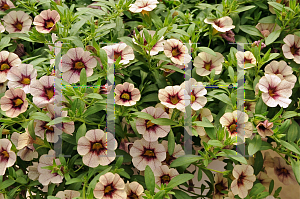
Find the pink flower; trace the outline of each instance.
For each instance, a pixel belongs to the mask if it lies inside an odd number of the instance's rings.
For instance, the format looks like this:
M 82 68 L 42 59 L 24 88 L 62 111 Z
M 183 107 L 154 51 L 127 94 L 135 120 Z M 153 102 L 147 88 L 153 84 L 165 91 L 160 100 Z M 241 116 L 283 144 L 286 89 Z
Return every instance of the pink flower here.
M 63 191 L 59 191 L 56 195 L 56 197 L 58 197 L 62 199 L 71 199 L 76 197 L 80 197 L 80 192 L 72 190 L 65 190 Z
M 235 26 L 231 24 L 233 23 L 232 19 L 228 16 L 226 16 L 218 19 L 214 19 L 214 20 L 206 18 L 204 21 L 205 23 L 210 24 L 218 31 L 221 32 L 225 32 L 235 28 Z
M 96 129 L 94 130 L 89 130 L 86 134 L 86 135 L 82 137 L 78 140 L 78 144 L 77 149 L 78 153 L 84 157 L 82 159 L 84 164 L 90 167 L 96 167 L 100 165 L 104 166 L 109 164 L 115 159 L 116 155 L 114 151 L 117 147 L 118 144 L 113 135 L 109 132 L 105 133 L 101 130 L 100 129 Z
M 183 82 L 180 86 L 184 89 L 185 89 L 189 96 L 190 96 L 191 102 L 190 102 L 192 110 L 199 110 L 199 109 L 204 107 L 207 102 L 207 101 L 206 97 L 203 96 L 207 94 L 207 91 L 203 85 L 202 82 L 197 82 L 194 78 L 190 78 L 189 81 L 187 81 Z
M 140 100 L 141 94 L 140 96 L 140 91 L 136 88 L 134 88 L 134 85 L 130 83 L 126 82 L 122 84 L 118 84 L 115 88 L 115 95 L 116 93 L 115 99 L 115 103 L 119 105 L 128 106 L 132 106 L 136 104 L 136 102 Z
M 100 175 L 99 181 L 96 185 L 94 190 L 93 193 L 96 198 L 103 199 L 126 199 L 127 197 L 127 195 L 124 189 L 125 189 L 125 184 L 123 180 L 118 174 L 114 174 L 110 172 L 109 172 L 105 174 L 101 176 Z
M 11 68 L 7 74 L 7 79 L 9 80 L 8 85 L 9 88 L 14 88 L 21 87 L 22 91 L 23 89 L 25 93 L 29 93 L 30 91 L 30 87 L 31 81 L 36 79 L 37 75 L 37 70 L 33 68 L 33 65 L 29 64 L 21 64 L 17 67 L 15 66 Z
M 235 180 L 232 181 L 231 185 L 231 189 L 234 195 L 238 195 L 239 197 L 244 198 L 248 195 L 248 190 L 249 190 L 253 187 L 253 183 L 256 179 L 255 175 L 253 174 L 254 172 L 253 168 L 249 165 L 235 165 L 232 174 L 234 176 Z
M 164 44 L 163 46 L 164 42 L 164 37 L 162 36 L 158 41 L 156 44 L 154 44 L 150 51 L 150 55 L 153 56 L 153 55 L 157 55 L 160 51 L 164 51 Z M 144 33 L 143 35 L 143 30 L 140 31 L 138 36 L 135 34 L 136 39 L 139 41 L 141 36 L 143 37 L 143 45 L 146 47 L 150 46 L 149 45 L 146 40 Z M 156 32 L 151 30 L 148 30 L 149 35 L 150 35 L 152 39 L 153 37 L 154 36 Z M 132 39 L 135 44 L 137 44 L 134 38 Z M 146 51 L 148 54 L 149 52 L 148 50 L 147 50 Z
M 205 52 L 200 52 L 196 58 L 195 57 L 194 65 L 196 68 L 196 73 L 201 76 L 206 76 L 210 74 L 213 69 L 215 69 L 215 74 L 217 75 L 221 73 L 222 69 L 222 63 L 224 62 L 224 58 L 222 54 L 217 52 L 215 52 L 216 54 L 216 56 L 214 56 Z
M 265 122 L 260 122 L 256 127 L 257 130 L 259 134 L 260 134 L 262 138 L 265 138 L 266 136 L 270 136 L 274 134 L 273 129 L 272 131 L 273 123 L 274 122 L 268 122 L 268 120 L 263 121 Z
M 144 189 L 142 185 L 141 185 L 137 182 L 133 182 L 129 183 L 129 180 L 126 185 L 125 183 L 125 191 L 127 195 L 127 198 L 132 199 L 144 199 L 143 196 L 147 196 L 143 193 L 144 191 Z
M 108 63 L 113 63 L 120 57 L 121 57 L 120 64 L 124 64 L 122 65 L 128 64 L 130 60 L 134 60 L 134 53 L 132 48 L 124 43 L 118 43 L 120 44 L 109 45 L 111 46 L 106 46 L 101 49 L 103 49 L 105 50 L 108 56 Z
M 2 111 L 5 111 L 7 117 L 12 117 L 12 118 L 16 117 L 20 114 L 26 111 L 28 106 L 28 102 L 26 99 L 26 95 L 24 91 L 20 89 L 10 89 L 6 91 L 4 96 L 1 98 L 0 102 Z
M 167 57 L 170 58 L 173 63 L 181 65 L 186 65 L 191 61 L 192 57 L 189 55 L 188 50 L 188 49 L 183 43 L 176 39 L 168 39 L 164 44 L 164 52 Z
M 9 33 L 23 33 L 27 31 L 29 31 L 30 27 L 31 27 L 32 21 L 31 17 L 29 15 L 22 11 L 12 11 L 3 17 L 4 23 L 4 25 L 6 29 Z
M 285 79 L 285 80 L 294 84 L 296 83 L 297 79 L 297 78 L 294 74 L 293 76 L 293 71 L 291 67 L 287 65 L 288 64 L 284 61 L 283 60 L 279 61 L 273 61 L 268 64 L 265 68 L 265 74 L 273 75 L 273 74 L 278 76 L 281 80 Z
M 63 80 L 64 80 L 71 84 L 73 83 L 77 83 L 80 79 L 80 73 L 83 68 L 85 68 L 87 77 L 91 76 L 93 73 L 93 68 L 97 67 L 97 62 L 95 58 L 91 56 L 90 57 L 91 52 L 84 51 L 84 49 L 80 47 L 76 47 L 78 48 L 73 48 L 69 50 L 68 50 L 67 54 L 63 55 L 62 58 L 62 62 L 61 67 L 60 69 L 63 74 L 62 75 Z
M 44 76 L 37 80 L 32 80 L 30 87 L 30 92 L 33 96 L 33 103 L 39 107 L 39 108 L 43 108 L 44 107 L 48 104 L 53 104 L 55 100 L 54 96 L 55 94 L 54 86 L 55 78 L 54 76 Z
M 1 51 L 0 54 L 0 83 L 6 82 L 7 78 L 7 74 L 12 67 L 16 66 L 16 67 L 20 65 L 21 63 L 21 61 L 18 56 L 14 53 L 13 53 L 6 51 Z
M 235 36 L 234 38 L 235 35 L 233 31 L 231 30 L 227 31 L 225 33 L 221 34 L 222 38 L 223 38 L 230 42 L 234 43 L 235 41 Z
M 257 40 L 259 41 L 253 41 L 255 42 L 251 45 L 254 46 L 256 45 L 258 48 L 260 43 L 261 43 L 261 49 L 265 48 L 266 47 L 265 43 L 261 42 L 261 40 Z
M 33 24 L 36 25 L 36 30 L 41 33 L 47 33 L 51 32 L 52 29 L 55 28 L 55 24 L 60 20 L 60 16 L 58 12 L 56 10 L 52 10 L 52 12 L 49 8 L 48 10 L 44 10 L 38 15 L 34 18 L 34 20 Z
M 270 33 L 271 33 L 280 29 L 280 26 L 276 24 L 272 23 L 258 23 L 255 27 L 259 30 L 264 37 L 268 37 Z
M 130 4 L 129 9 L 131 12 L 135 13 L 139 13 L 141 12 L 143 14 L 147 13 L 151 11 L 158 6 L 155 4 L 159 4 L 160 3 L 156 0 L 135 0 L 137 1 L 133 4 Z
M 152 142 L 148 142 L 144 139 L 140 139 L 142 140 L 136 140 L 130 150 L 130 155 L 132 156 L 132 160 L 133 164 L 138 170 L 143 171 L 144 171 L 147 165 L 153 170 L 157 169 L 158 167 L 162 165 L 162 163 L 160 163 L 166 159 L 166 152 L 163 145 L 160 144 L 159 145 L 157 141 Z
M 300 64 L 300 37 L 297 37 L 299 36 L 288 34 L 283 40 L 285 43 L 282 47 L 283 52 L 284 56 L 288 59 L 292 59 L 298 64 Z
M 0 11 L 5 11 L 12 8 L 15 8 L 14 4 L 9 0 L 0 0 Z
M 12 145 L 10 141 L 7 139 L 0 139 L 0 176 L 3 176 L 5 173 L 7 167 L 9 167 L 13 166 L 16 160 L 16 154 L 12 151 L 10 150 Z
M 142 134 L 144 139 L 149 142 L 157 141 L 158 139 L 159 138 L 164 137 L 169 133 L 171 128 L 170 125 L 166 126 L 168 125 L 161 126 L 163 125 L 157 125 L 153 123 L 149 120 L 138 118 L 136 121 L 136 128 L 138 132 L 138 133 Z M 155 119 L 161 118 L 165 118 L 170 119 L 168 115 L 164 110 L 160 108 L 149 107 L 147 108 L 142 110 L 141 112 L 144 112 L 150 114 Z
M 176 108 L 181 111 L 184 112 L 185 110 L 185 106 L 188 106 L 189 104 L 189 96 L 182 87 L 178 86 L 168 86 L 164 88 L 166 89 L 160 89 L 158 95 L 158 97 L 162 104 L 168 107 L 169 108 Z
M 286 185 L 289 185 L 297 183 L 296 179 L 293 172 L 292 167 L 286 163 L 284 159 L 280 157 L 274 157 L 274 172 L 277 176 L 280 182 L 281 182 Z
M 168 185 L 171 180 L 176 176 L 179 175 L 178 171 L 176 169 L 172 168 L 171 169 L 166 165 L 162 165 L 153 171 L 154 173 L 155 179 L 155 183 L 160 186 L 163 184 Z
M 278 104 L 280 107 L 287 108 L 288 106 L 292 100 L 288 98 L 292 95 L 292 88 L 294 84 L 289 82 L 285 80 L 281 80 L 278 76 L 274 75 L 269 75 L 267 74 L 261 78 L 258 84 L 259 84 L 259 89 L 263 92 L 262 97 L 263 100 L 266 105 L 270 107 L 276 107 Z
M 43 186 L 47 185 L 51 182 L 52 183 L 60 183 L 62 182 L 64 177 L 61 175 L 63 171 L 63 166 L 61 166 L 61 163 L 59 159 L 55 159 L 55 151 L 53 150 L 49 150 L 48 154 L 45 154 L 40 157 L 38 167 L 38 172 L 40 173 L 39 177 L 39 181 Z M 48 166 L 53 166 L 53 169 L 43 169 L 43 167 L 47 167 Z M 52 164 L 55 162 L 56 166 Z

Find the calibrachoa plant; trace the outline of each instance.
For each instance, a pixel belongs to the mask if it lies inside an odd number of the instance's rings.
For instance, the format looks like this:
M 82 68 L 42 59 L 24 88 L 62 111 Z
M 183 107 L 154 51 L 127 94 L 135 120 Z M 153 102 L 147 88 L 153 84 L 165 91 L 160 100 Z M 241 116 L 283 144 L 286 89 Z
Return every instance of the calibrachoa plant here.
M 144 199 L 196 199 L 203 198 L 224 199 L 240 199 L 285 198 L 279 193 L 283 188 L 273 189 L 281 183 L 300 187 L 300 65 L 300 3 L 295 0 L 262 0 L 218 0 L 214 1 L 180 0 L 169 1 L 165 0 L 78 0 L 74 1 L 56 0 L 0 0 L 0 199 L 60 199 Z M 221 161 L 226 165 L 222 171 L 211 169 L 209 164 L 213 161 Z M 272 150 L 279 155 L 273 158 L 266 150 Z M 209 178 L 204 182 L 200 181 L 205 174 Z M 268 169 L 273 170 L 275 175 L 271 177 Z M 246 150 L 236 150 L 242 147 Z

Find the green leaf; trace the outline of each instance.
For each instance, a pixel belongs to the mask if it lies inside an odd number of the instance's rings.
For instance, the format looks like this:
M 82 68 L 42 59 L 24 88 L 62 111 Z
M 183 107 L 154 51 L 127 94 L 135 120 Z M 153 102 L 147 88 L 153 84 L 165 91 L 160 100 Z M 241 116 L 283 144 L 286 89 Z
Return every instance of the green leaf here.
M 249 155 L 254 155 L 258 150 L 259 152 L 262 143 L 261 136 L 259 135 L 255 135 L 251 141 L 249 142 L 248 151 Z
M 170 156 L 173 154 L 175 146 L 175 142 L 174 135 L 172 129 L 171 129 L 168 136 L 168 152 Z
M 292 120 L 292 124 L 289 127 L 287 134 L 287 141 L 291 143 L 292 142 L 293 142 L 297 139 L 298 135 L 300 132 L 300 128 L 298 124 L 295 120 Z
M 175 29 L 174 32 L 178 33 L 185 36 L 190 37 L 190 35 L 188 33 L 181 29 Z
M 170 166 L 171 167 L 177 167 L 182 166 L 187 164 L 191 164 L 191 163 L 199 161 L 199 160 L 203 158 L 201 156 L 193 155 L 186 155 L 184 156 L 179 157 L 172 162 Z
M 239 8 L 232 12 L 237 12 L 238 13 L 246 11 L 256 7 L 257 6 L 252 6 L 254 5 L 250 6 L 244 6 Z
M 37 112 L 33 113 L 30 117 L 30 118 L 43 121 L 50 122 L 51 120 L 51 118 L 47 115 L 44 113 L 40 112 Z
M 67 185 L 80 182 L 83 182 L 83 179 L 79 178 L 73 178 L 71 179 L 65 183 Z
M 28 124 L 28 131 L 31 137 L 35 140 L 36 138 L 34 127 L 34 120 L 31 120 Z
M 194 175 L 192 174 L 182 174 L 175 176 L 169 183 L 166 188 L 172 188 L 172 189 L 177 186 L 194 178 Z
M 296 116 L 299 114 L 297 112 L 293 111 L 285 111 L 282 116 L 283 119 L 291 118 Z
M 266 37 L 265 44 L 268 45 L 272 43 L 280 36 L 281 30 L 282 29 L 272 32 L 267 38 Z
M 272 179 L 269 186 L 269 194 L 271 194 L 273 190 L 274 186 L 274 180 Z
M 211 171 L 204 168 L 199 167 L 199 171 L 198 172 L 202 170 L 206 175 L 212 184 L 214 183 L 214 177 Z
M 200 168 L 198 171 L 198 176 L 197 177 L 198 181 L 201 181 L 202 177 L 202 170 Z
M 107 63 L 108 57 L 106 51 L 104 49 L 100 48 L 100 52 L 99 50 L 100 54 L 101 65 L 102 64 L 106 69 L 107 67 Z
M 82 86 L 86 86 L 87 82 L 87 76 L 85 68 L 83 68 L 80 73 L 80 85 Z
M 256 114 L 260 114 L 266 112 L 267 110 L 267 105 L 263 102 L 262 97 L 260 97 L 255 107 L 255 112 Z
M 207 144 L 213 146 L 219 147 L 223 147 L 223 144 L 218 140 L 209 140 Z
M 262 153 L 259 151 L 258 151 L 255 156 L 255 161 L 253 166 L 254 172 L 255 175 L 259 175 L 258 174 L 261 170 L 263 166 L 264 161 L 263 158 Z
M 121 168 L 121 166 L 123 162 L 123 156 L 120 156 L 117 161 L 115 166 L 118 168 Z
M 195 121 L 192 123 L 194 127 L 195 124 L 195 126 L 208 127 L 214 127 L 214 125 L 210 123 L 201 121 Z
M 229 72 L 228 76 L 229 76 L 232 83 L 236 82 L 234 80 L 234 71 L 232 67 L 230 65 L 228 68 L 228 74 Z
M 260 23 L 275 23 L 276 15 L 271 15 L 260 19 L 259 22 Z
M 222 152 L 220 152 L 216 155 L 219 156 L 223 156 L 228 158 L 233 159 L 241 163 L 246 164 L 247 164 L 247 162 L 245 158 L 245 157 L 242 156 L 242 155 L 235 151 L 226 149 L 222 149 Z
M 214 56 L 216 56 L 216 53 L 211 49 L 207 47 L 198 47 L 197 49 L 201 51 L 201 52 L 205 52 Z
M 86 98 L 90 98 L 99 99 L 103 99 L 103 98 L 100 94 L 96 93 L 91 93 L 87 95 Z
M 280 144 L 281 144 L 288 149 L 293 152 L 299 155 L 300 155 L 299 149 L 298 151 L 294 146 L 289 143 L 282 140 L 280 140 Z
M 287 119 L 284 123 L 282 123 L 278 130 L 278 133 L 283 133 L 287 130 L 289 126 L 291 121 L 289 120 L 291 119 Z
M 145 96 L 142 97 L 142 100 L 139 101 L 140 103 L 145 102 L 153 102 L 154 100 L 154 102 L 158 101 L 158 97 L 157 93 L 153 93 L 149 94 Z
M 232 106 L 232 104 L 231 100 L 227 95 L 223 93 L 221 94 L 213 95 L 209 93 L 207 95 L 211 96 L 231 106 Z
M 79 138 L 83 137 L 83 135 L 84 137 L 87 131 L 86 130 L 86 126 L 84 122 L 78 129 L 76 135 L 76 143 L 78 143 Z
M 16 182 L 15 181 L 11 179 L 8 179 L 0 183 L 0 190 L 3 190 L 12 185 Z
M 157 119 L 152 119 L 151 122 L 158 125 L 168 125 L 166 126 L 173 125 L 178 125 L 178 123 L 170 119 L 164 118 L 159 118 Z
M 268 4 L 272 6 L 274 8 L 280 11 L 282 11 L 284 7 L 285 6 L 281 4 L 276 2 L 268 2 Z
M 263 37 L 259 30 L 253 26 L 249 25 L 241 25 L 240 28 L 242 31 L 248 34 L 255 36 Z
M 137 117 L 149 120 L 154 120 L 153 116 L 150 115 L 150 114 L 143 112 L 135 112 L 131 114 L 138 116 Z
M 147 188 L 150 192 L 152 196 L 154 194 L 155 184 L 155 179 L 154 174 L 152 170 L 149 166 L 148 164 L 145 169 L 145 179 L 146 179 L 145 181 Z
M 295 160 L 291 158 L 291 163 L 294 174 L 297 181 L 300 186 L 300 162 L 299 158 L 296 162 Z
M 185 71 L 181 69 L 180 69 L 177 67 L 173 65 L 164 65 L 160 67 L 168 69 L 173 70 L 180 73 L 185 74 Z
M 57 118 L 56 118 L 47 124 L 50 125 L 48 126 L 60 123 L 65 123 L 73 121 L 69 118 L 71 117 L 59 117 Z
M 174 190 L 176 189 L 172 190 L 175 194 L 176 199 L 192 199 L 192 197 L 188 195 L 188 194 L 183 191 L 179 190 Z
M 265 187 L 260 183 L 258 183 L 254 185 L 251 190 L 249 196 L 253 196 L 258 194 L 264 191 L 265 189 Z
M 75 35 L 78 34 L 80 28 L 85 24 L 87 20 L 86 18 L 82 18 L 81 20 L 77 22 L 73 25 L 72 24 L 71 29 L 70 31 L 71 35 Z
M 270 121 L 271 122 L 275 122 L 279 116 L 280 116 L 283 111 L 283 110 L 282 106 L 280 110 Z
M 165 194 L 165 190 L 161 190 L 155 194 L 154 199 L 163 199 Z

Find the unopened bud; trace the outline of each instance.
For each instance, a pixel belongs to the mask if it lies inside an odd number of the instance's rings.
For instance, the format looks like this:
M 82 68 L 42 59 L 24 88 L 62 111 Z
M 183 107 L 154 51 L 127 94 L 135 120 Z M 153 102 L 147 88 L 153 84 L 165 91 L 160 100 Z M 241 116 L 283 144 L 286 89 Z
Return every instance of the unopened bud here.
M 97 50 L 95 49 L 96 48 L 90 45 L 87 45 L 86 48 L 87 51 L 91 51 L 95 54 L 97 54 Z
M 178 15 L 178 12 L 176 11 L 172 14 L 172 18 L 173 18 Z

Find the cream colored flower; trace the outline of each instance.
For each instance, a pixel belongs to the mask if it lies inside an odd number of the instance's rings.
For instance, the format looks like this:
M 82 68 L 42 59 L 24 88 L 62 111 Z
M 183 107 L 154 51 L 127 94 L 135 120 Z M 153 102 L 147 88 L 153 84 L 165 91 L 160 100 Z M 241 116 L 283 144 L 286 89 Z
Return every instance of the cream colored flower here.
M 0 176 L 3 176 L 5 173 L 7 167 L 9 167 L 13 166 L 16 161 L 16 154 L 12 151 L 11 150 L 12 145 L 10 141 L 8 139 L 2 138 L 4 139 L 0 139 Z
M 236 26 L 232 25 L 233 21 L 229 16 L 226 16 L 218 19 L 214 19 L 214 20 L 206 18 L 204 21 L 205 23 L 210 24 L 218 31 L 221 32 L 225 32 L 235 28 L 235 27 Z
M 38 154 L 33 145 L 34 141 L 33 139 L 28 132 L 27 128 L 26 131 L 26 132 L 21 134 L 14 132 L 11 137 L 11 140 L 19 151 L 17 154 L 22 160 L 26 161 L 30 161 L 34 159 L 34 158 L 38 158 Z
M 80 197 L 80 192 L 72 190 L 66 190 L 62 191 L 59 191 L 56 195 L 56 197 L 63 199 L 71 199 L 76 197 Z
M 38 179 L 40 174 L 38 171 L 38 162 L 32 162 L 33 164 L 32 166 L 28 166 L 27 168 L 28 172 L 28 178 L 34 181 Z
M 224 199 L 222 198 L 226 195 L 225 194 L 220 192 L 223 191 L 228 191 L 227 178 L 224 178 L 222 173 L 216 173 L 214 177 L 214 182 L 215 182 L 214 186 L 214 190 L 213 199 Z
M 272 23 L 258 23 L 255 27 L 259 30 L 264 37 L 268 37 L 270 33 L 271 33 L 280 29 L 281 29 L 279 25 Z
M 232 174 L 234 176 L 235 180 L 232 181 L 231 186 L 232 193 L 235 195 L 237 195 L 242 198 L 245 198 L 248 194 L 248 190 L 249 190 L 253 187 L 253 183 L 256 179 L 255 174 L 254 176 L 254 171 L 252 167 L 248 165 L 235 165 Z
M 99 181 L 96 185 L 94 191 L 93 189 L 93 193 L 96 198 L 103 199 L 126 199 L 127 197 L 127 195 L 124 189 L 125 189 L 125 184 L 123 180 L 118 174 L 114 174 L 110 172 L 109 172 L 105 174 L 101 176 L 100 175 Z
M 115 99 L 115 103 L 119 105 L 128 106 L 132 106 L 136 104 L 136 102 L 140 100 L 141 95 L 139 89 L 136 88 L 135 89 L 133 84 L 126 82 L 125 83 L 116 85 L 115 90 L 115 95 L 116 93 Z
M 201 76 L 206 76 L 210 74 L 213 69 L 215 69 L 215 74 L 217 75 L 221 73 L 222 69 L 222 64 L 224 61 L 224 56 L 220 53 L 216 52 L 216 56 L 214 56 L 205 52 L 200 52 L 196 58 L 195 57 L 194 65 L 196 68 L 196 73 Z
M 282 47 L 283 52 L 284 56 L 288 59 L 292 59 L 298 64 L 300 64 L 300 37 L 297 37 L 299 36 L 288 34 L 283 40 L 285 43 Z
M 270 75 L 266 74 L 266 75 L 262 77 L 259 81 L 258 86 L 259 84 L 259 90 L 263 91 L 262 98 L 263 100 L 266 105 L 270 107 L 275 107 L 278 105 L 283 108 L 287 108 L 292 101 L 292 100 L 288 98 L 292 95 L 292 87 L 295 85 L 285 80 L 281 80 L 278 76 L 274 75 Z
M 268 191 L 269 190 L 269 186 L 272 179 L 270 178 L 269 177 L 265 172 L 262 171 L 261 170 L 257 176 L 257 178 L 260 182 L 265 188 L 265 191 Z
M 24 12 L 22 11 L 12 11 L 3 17 L 4 23 L 4 25 L 6 29 L 9 33 L 24 33 L 30 29 L 32 22 L 32 20 L 30 16 Z
M 60 16 L 58 12 L 56 10 L 52 10 L 52 12 L 49 8 L 48 10 L 44 10 L 38 15 L 34 18 L 34 20 L 33 24 L 36 25 L 36 30 L 41 33 L 48 33 L 55 28 L 55 24 L 60 20 Z
M 206 108 L 201 108 L 199 112 L 199 114 L 195 120 L 196 121 L 202 121 L 202 118 L 205 117 L 211 122 L 213 121 L 213 117 L 211 112 L 210 109 Z M 204 127 L 198 126 L 193 126 L 193 127 L 197 132 L 199 136 L 204 136 L 206 135 L 206 131 L 205 131 Z M 192 110 L 192 115 L 193 115 L 197 112 L 193 111 Z
M 256 63 L 256 59 L 253 54 L 249 51 L 243 52 L 240 51 L 236 53 L 237 63 L 240 68 L 248 69 L 251 68 L 255 67 Z M 250 66 L 246 66 L 246 64 L 254 64 Z
M 172 155 L 169 154 L 168 149 L 168 141 L 164 140 L 160 143 L 164 146 L 166 153 L 166 158 L 163 162 L 163 163 L 169 165 L 169 167 L 171 163 L 176 159 L 181 156 L 184 156 L 185 154 L 185 153 L 181 145 L 179 144 L 175 144 L 175 147 Z
M 285 61 L 281 60 L 280 62 L 276 61 L 273 61 L 268 64 L 265 68 L 265 74 L 276 75 L 282 80 L 284 79 L 287 81 L 295 84 L 297 80 L 297 78 L 294 74 L 293 76 L 293 71 L 291 67 L 287 65 L 287 64 Z
M 267 137 L 265 136 L 270 136 L 274 134 L 273 129 L 272 131 L 273 123 L 274 122 L 270 122 L 267 120 L 263 121 L 265 122 L 260 122 L 256 127 L 256 128 L 258 132 L 261 136 L 263 138 Z
M 129 63 L 131 61 L 129 60 L 134 60 L 135 57 L 134 54 L 132 47 L 131 47 L 124 43 L 118 43 L 120 44 L 109 45 L 111 46 L 106 46 L 101 49 L 103 49 L 105 50 L 108 56 L 108 63 L 113 63 L 120 57 L 121 57 L 120 64 L 122 64 L 124 65 Z
M 162 165 L 153 171 L 154 173 L 155 179 L 155 183 L 160 186 L 163 184 L 168 185 L 171 180 L 176 176 L 180 174 L 178 172 L 177 170 L 173 168 L 168 168 L 170 167 L 166 165 Z
M 283 158 L 279 157 L 274 157 L 274 172 L 277 176 L 280 182 L 281 182 L 286 185 L 294 184 L 297 183 L 296 179 L 295 177 L 291 166 L 286 164 L 285 160 Z
M 154 170 L 161 166 L 163 161 L 166 159 L 166 152 L 164 146 L 160 144 L 159 145 L 157 141 L 152 142 L 148 142 L 144 139 L 140 139 L 142 140 L 136 140 L 130 150 L 130 155 L 132 156 L 132 160 L 133 164 L 138 170 L 143 171 L 144 171 L 147 165 L 153 170 Z
M 164 44 L 164 52 L 167 57 L 170 58 L 173 63 L 181 65 L 186 65 L 190 62 L 192 58 L 188 53 L 188 49 L 183 43 L 176 39 L 168 39 Z
M 160 3 L 156 0 L 135 0 L 137 1 L 133 4 L 130 4 L 130 6 L 129 10 L 134 13 L 140 13 L 145 14 L 151 11 L 158 6 L 155 4 L 159 4 Z
M 21 60 L 20 59 L 15 53 L 13 53 L 6 51 L 1 51 L 0 54 L 0 83 L 6 82 L 7 80 L 7 74 L 12 67 L 16 67 L 20 65 L 21 64 Z
M 156 44 L 154 44 L 150 51 L 150 55 L 153 56 L 153 55 L 157 55 L 160 51 L 164 51 L 164 37 L 162 36 L 158 41 Z M 143 30 L 142 30 L 139 32 L 140 38 L 142 35 L 143 39 L 143 44 L 144 46 L 148 46 L 149 45 L 146 40 L 144 33 L 143 35 Z M 153 36 L 154 36 L 156 32 L 152 30 L 148 30 L 149 35 L 153 38 Z M 132 39 L 135 44 L 137 44 L 134 38 Z M 138 38 L 136 34 L 135 36 L 139 41 L 139 36 Z M 146 51 L 148 54 L 149 52 L 148 50 L 147 50 Z
M 5 11 L 12 8 L 15 8 L 14 4 L 9 0 L 0 0 L 0 11 Z
M 270 154 L 269 152 L 265 152 L 264 155 L 264 164 L 262 164 L 266 167 L 274 168 L 274 160 Z
M 144 193 L 144 189 L 142 185 L 141 185 L 137 182 L 131 182 L 130 184 L 128 180 L 127 183 L 125 185 L 125 191 L 127 195 L 127 199 L 144 199 L 143 196 L 147 196 Z

